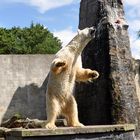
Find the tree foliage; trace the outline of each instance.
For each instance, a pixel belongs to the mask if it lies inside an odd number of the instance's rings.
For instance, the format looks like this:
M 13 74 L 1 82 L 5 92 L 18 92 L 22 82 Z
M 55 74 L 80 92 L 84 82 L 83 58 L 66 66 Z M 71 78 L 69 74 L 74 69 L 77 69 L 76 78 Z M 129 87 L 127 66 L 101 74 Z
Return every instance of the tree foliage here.
M 10 29 L 0 28 L 0 54 L 51 54 L 55 53 L 60 49 L 61 45 L 61 41 L 56 37 L 54 37 L 52 33 L 42 25 L 32 23 L 30 27 L 29 28 L 25 27 L 25 28 L 14 27 Z

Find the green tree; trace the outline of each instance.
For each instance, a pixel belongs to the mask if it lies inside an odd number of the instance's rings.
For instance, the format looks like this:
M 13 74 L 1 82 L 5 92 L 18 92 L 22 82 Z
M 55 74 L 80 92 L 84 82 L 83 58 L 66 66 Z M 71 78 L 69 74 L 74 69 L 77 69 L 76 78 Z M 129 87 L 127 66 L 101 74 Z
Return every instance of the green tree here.
M 54 37 L 52 33 L 42 25 L 32 23 L 30 27 L 29 28 L 25 27 L 25 28 L 14 27 L 10 29 L 0 28 L 0 54 L 52 54 L 57 52 L 61 47 L 61 42 L 58 38 Z

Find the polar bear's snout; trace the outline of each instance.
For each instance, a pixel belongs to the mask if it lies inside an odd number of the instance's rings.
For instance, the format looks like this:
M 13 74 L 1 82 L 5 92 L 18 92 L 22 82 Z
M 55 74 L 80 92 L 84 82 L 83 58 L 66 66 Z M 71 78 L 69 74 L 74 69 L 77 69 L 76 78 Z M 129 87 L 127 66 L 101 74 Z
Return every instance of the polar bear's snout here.
M 90 28 L 90 35 L 93 37 L 95 37 L 96 28 L 95 30 L 94 26 L 91 30 Z

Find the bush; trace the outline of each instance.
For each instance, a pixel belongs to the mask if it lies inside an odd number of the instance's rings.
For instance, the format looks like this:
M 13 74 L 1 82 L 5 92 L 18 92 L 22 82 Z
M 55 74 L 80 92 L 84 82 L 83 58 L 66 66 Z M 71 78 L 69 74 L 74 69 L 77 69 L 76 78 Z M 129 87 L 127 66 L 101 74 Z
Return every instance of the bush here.
M 57 52 L 61 47 L 62 44 L 60 40 L 56 37 L 54 37 L 52 33 L 42 25 L 38 24 L 33 24 L 33 22 L 29 28 L 25 27 L 25 28 L 14 27 L 10 29 L 0 28 L 0 54 L 53 54 Z

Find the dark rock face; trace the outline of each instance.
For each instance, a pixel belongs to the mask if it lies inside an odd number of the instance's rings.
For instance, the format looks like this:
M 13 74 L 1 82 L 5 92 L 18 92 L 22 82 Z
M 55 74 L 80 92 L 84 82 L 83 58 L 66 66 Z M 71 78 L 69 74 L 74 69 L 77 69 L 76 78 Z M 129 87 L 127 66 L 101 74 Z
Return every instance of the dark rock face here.
M 138 101 L 134 79 L 134 74 L 132 64 L 133 63 L 131 55 L 130 48 L 129 39 L 127 30 L 128 26 L 124 18 L 123 4 L 121 0 L 82 0 L 80 10 L 80 19 L 79 28 L 82 29 L 86 27 L 96 26 L 97 30 L 95 39 L 90 42 L 87 46 L 83 52 L 83 67 L 97 70 L 100 74 L 100 78 L 93 83 L 81 84 L 77 84 L 76 89 L 76 97 L 78 104 L 80 121 L 87 125 L 94 124 L 109 124 L 130 123 L 134 123 L 138 125 L 139 116 L 138 109 Z

